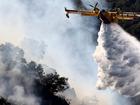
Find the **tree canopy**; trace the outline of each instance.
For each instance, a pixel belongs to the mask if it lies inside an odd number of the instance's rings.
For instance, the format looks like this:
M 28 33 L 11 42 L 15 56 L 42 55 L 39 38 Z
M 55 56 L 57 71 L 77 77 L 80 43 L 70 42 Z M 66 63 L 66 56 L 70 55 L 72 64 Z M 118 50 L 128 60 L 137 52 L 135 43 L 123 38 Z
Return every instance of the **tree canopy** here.
M 0 45 L 0 65 L 2 65 L 0 72 L 0 83 L 3 84 L 4 90 L 0 90 L 3 92 L 3 96 L 1 96 L 0 101 L 0 105 L 15 105 L 15 102 L 16 104 L 17 105 L 30 105 L 30 101 L 31 102 L 36 103 L 34 102 L 38 101 L 40 105 L 69 105 L 69 103 L 65 97 L 59 96 L 57 96 L 57 93 L 62 92 L 69 88 L 68 82 L 68 78 L 62 77 L 56 72 L 56 71 L 49 74 L 45 74 L 45 70 L 42 66 L 41 64 L 37 64 L 37 63 L 33 61 L 29 62 L 28 63 L 24 57 L 24 51 L 21 49 L 17 47 L 15 47 L 11 44 L 9 43 L 5 43 L 7 44 Z M 19 98 L 18 101 L 17 103 L 16 101 L 16 97 L 17 98 Z M 14 104 L 9 102 L 9 100 L 13 102 L 14 102 Z M 28 100 L 28 98 L 29 98 L 33 100 L 33 101 Z M 25 101 L 29 101 L 29 102 L 25 102 Z M 34 100 L 32 99 L 36 99 L 37 100 Z M 19 101 L 21 100 L 22 102 Z M 10 96 L 10 100 L 9 98 Z

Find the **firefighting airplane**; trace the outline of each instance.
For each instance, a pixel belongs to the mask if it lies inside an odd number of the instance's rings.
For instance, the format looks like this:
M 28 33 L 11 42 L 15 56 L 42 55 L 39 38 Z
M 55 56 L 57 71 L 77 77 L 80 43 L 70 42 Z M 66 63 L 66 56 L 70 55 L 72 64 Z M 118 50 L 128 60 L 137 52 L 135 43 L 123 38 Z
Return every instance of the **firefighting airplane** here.
M 119 8 L 114 11 L 115 10 L 108 11 L 110 10 L 101 10 L 98 8 L 97 7 L 98 3 L 96 3 L 95 6 L 89 5 L 94 9 L 90 10 L 70 10 L 66 8 L 65 9 L 66 14 L 67 18 L 69 18 L 69 14 L 79 14 L 83 16 L 96 16 L 102 21 L 106 24 L 108 24 L 114 22 L 118 22 L 120 20 L 133 20 L 139 18 L 140 18 L 140 12 L 122 12 Z

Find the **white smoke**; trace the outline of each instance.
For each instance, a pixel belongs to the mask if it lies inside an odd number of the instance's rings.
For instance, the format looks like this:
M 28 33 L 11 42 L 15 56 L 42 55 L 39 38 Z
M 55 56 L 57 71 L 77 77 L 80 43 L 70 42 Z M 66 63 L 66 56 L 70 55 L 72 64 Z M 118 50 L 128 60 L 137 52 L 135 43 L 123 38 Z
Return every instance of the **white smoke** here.
M 31 60 L 40 62 L 38 61 L 41 60 L 45 57 L 43 56 L 46 56 L 47 51 L 46 53 L 47 44 L 46 46 L 45 42 L 38 40 L 31 39 L 27 38 L 24 38 L 21 43 L 22 49 L 24 49 L 24 51 L 26 55 L 25 56 L 26 60 L 30 61 Z
M 89 83 L 85 80 L 81 74 L 86 74 L 86 78 L 91 81 L 89 81 L 90 85 L 91 85 L 94 80 L 90 80 L 88 76 L 90 75 L 90 76 L 94 75 L 94 66 L 91 57 L 92 52 L 94 47 L 93 43 L 93 39 L 92 35 L 95 30 L 90 28 L 85 27 L 85 29 L 83 24 L 81 24 L 82 20 L 80 16 L 71 16 L 71 19 L 69 20 L 66 18 L 64 8 L 65 7 L 72 9 L 73 7 L 72 3 L 70 1 L 60 0 L 47 0 L 49 1 L 43 0 L 40 1 L 36 0 L 10 0 L 12 1 L 7 0 L 3 1 L 4 0 L 0 0 L 0 34 L 1 40 L 0 38 L 1 43 L 4 42 L 10 42 L 15 44 L 19 46 L 22 41 L 21 47 L 25 50 L 25 56 L 27 59 L 39 61 L 57 70 L 59 74 L 69 78 L 69 81 L 73 81 L 72 85 L 76 85 L 81 84 L 79 80 L 83 80 L 84 82 L 81 87 L 80 85 L 79 87 L 84 88 L 86 87 L 84 83 Z M 47 49 L 45 50 L 43 46 L 42 48 L 42 41 L 47 45 Z M 44 56 L 44 51 L 46 52 L 46 56 Z M 33 39 L 31 40 L 25 40 L 23 39 Z M 77 91 L 81 91 L 81 89 L 77 89 Z M 92 89 L 92 86 L 90 86 L 90 90 Z M 93 24 L 95 27 L 95 22 L 94 24 Z M 77 76 L 73 75 L 77 74 Z M 33 47 L 36 46 L 37 48 Z
M 20 105 L 24 104 L 27 105 L 39 105 L 39 101 L 38 98 L 33 95 L 32 90 L 32 86 L 33 80 L 28 77 L 25 70 L 24 72 L 22 67 L 26 66 L 26 63 L 22 62 L 22 61 L 24 54 L 22 50 L 17 47 L 15 47 L 12 45 L 8 43 L 4 45 L 0 45 L 0 85 L 0 96 L 5 97 L 9 100 L 10 100 L 19 104 Z
M 49 66 L 57 70 L 60 75 L 64 76 L 69 78 L 70 84 L 76 91 L 78 98 L 83 98 L 86 96 L 92 96 L 96 95 L 101 105 L 104 103 L 111 105 L 110 100 L 112 93 L 106 94 L 103 92 L 99 92 L 95 89 L 96 73 L 97 66 L 94 63 L 91 56 L 95 48 L 93 44 L 93 40 L 95 35 L 97 31 L 95 27 L 96 27 L 96 21 L 89 19 L 76 15 L 71 15 L 69 21 L 65 16 L 64 7 L 71 9 L 75 6 L 70 2 L 72 1 L 66 0 L 39 0 L 41 1 L 35 0 L 0 0 L 0 42 L 11 42 L 22 47 L 25 51 L 25 57 L 30 60 L 34 60 L 39 61 L 39 63 L 47 64 Z M 21 91 L 22 96 L 22 88 L 17 87 L 15 90 L 17 93 Z M 44 45 L 47 46 L 45 51 L 44 49 Z M 33 39 L 31 40 L 23 40 L 25 39 Z M 83 25 L 83 19 L 85 19 Z M 42 42 L 46 42 L 43 45 Z M 92 3 L 95 4 L 96 2 Z M 101 3 L 101 1 L 98 2 Z
M 97 86 L 99 89 L 103 89 L 109 87 L 115 90 L 116 90 L 121 94 L 127 96 L 136 96 L 140 94 L 140 84 L 139 80 L 140 80 L 139 76 L 140 70 L 139 72 L 140 66 L 140 47 L 139 49 L 140 44 L 138 40 L 137 40 L 129 34 L 123 30 L 120 26 L 116 24 L 112 24 L 108 25 L 106 24 L 102 24 L 100 29 L 98 41 L 98 45 L 96 48 L 96 50 L 94 56 L 98 64 L 98 77 Z
M 92 28 L 90 27 L 85 27 L 84 23 L 83 25 L 82 23 L 82 19 L 83 17 L 76 15 L 71 15 L 69 20 L 66 18 L 64 8 L 65 7 L 72 9 L 73 7 L 72 3 L 70 1 L 60 0 L 47 1 L 43 0 L 38 3 L 37 1 L 29 1 L 25 0 L 21 2 L 24 6 L 25 11 L 26 10 L 26 19 L 25 23 L 26 27 L 25 33 L 26 32 L 25 37 L 36 40 L 44 41 L 47 46 L 46 52 L 46 56 L 44 56 L 41 62 L 42 63 L 46 64 L 51 67 L 56 69 L 58 73 L 66 77 L 68 77 L 71 85 L 73 87 L 76 89 L 76 93 L 81 97 L 88 95 L 92 93 L 95 81 L 94 78 L 92 78 L 95 73 L 96 67 L 96 66 L 93 62 L 91 56 L 95 47 L 94 48 L 93 41 L 93 37 L 94 31 L 97 31 L 93 27 L 97 26 L 95 25 L 97 24 L 93 23 Z M 34 49 L 32 46 L 32 43 L 30 47 L 28 48 L 30 49 L 34 52 L 38 52 L 38 54 L 40 50 L 38 48 Z M 26 53 L 27 57 L 32 59 L 34 55 L 30 54 L 30 51 L 27 55 Z M 90 91 L 86 91 L 87 89 L 87 85 Z M 81 84 L 80 80 L 84 81 Z M 30 58 L 28 55 L 32 55 Z M 87 21 L 87 25 L 88 23 L 90 21 Z M 24 47 L 25 51 L 27 50 Z M 85 92 L 81 92 L 81 91 L 85 91 Z

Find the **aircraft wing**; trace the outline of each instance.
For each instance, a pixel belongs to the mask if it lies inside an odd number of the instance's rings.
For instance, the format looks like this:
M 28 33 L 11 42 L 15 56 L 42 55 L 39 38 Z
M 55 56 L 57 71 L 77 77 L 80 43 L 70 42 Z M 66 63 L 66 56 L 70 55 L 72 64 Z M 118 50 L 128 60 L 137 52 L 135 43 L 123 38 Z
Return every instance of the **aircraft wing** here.
M 96 11 L 83 10 L 69 10 L 65 8 L 66 15 L 69 19 L 69 14 L 78 14 L 84 16 L 98 16 L 100 14 L 95 12 Z
M 134 12 L 119 12 L 121 13 L 113 12 L 109 12 L 113 17 L 118 19 L 119 20 L 133 20 L 137 18 L 140 18 L 140 13 Z

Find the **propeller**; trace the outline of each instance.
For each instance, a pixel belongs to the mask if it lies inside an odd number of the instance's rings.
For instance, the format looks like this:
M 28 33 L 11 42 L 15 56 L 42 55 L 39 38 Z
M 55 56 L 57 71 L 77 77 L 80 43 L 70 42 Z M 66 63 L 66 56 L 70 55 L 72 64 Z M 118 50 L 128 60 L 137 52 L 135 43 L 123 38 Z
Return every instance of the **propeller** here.
M 95 9 L 93 10 L 95 10 L 98 4 L 98 2 L 94 5 L 96 6 L 94 6 L 90 4 L 88 5 L 93 8 Z
M 94 6 L 90 4 L 89 5 L 89 6 L 94 8 Z
M 94 8 L 96 8 L 98 4 L 98 2 L 96 3 Z
M 117 14 L 123 13 L 120 8 L 116 8 Z

